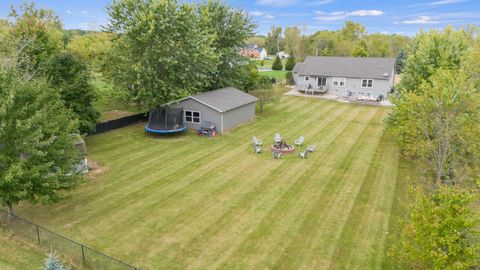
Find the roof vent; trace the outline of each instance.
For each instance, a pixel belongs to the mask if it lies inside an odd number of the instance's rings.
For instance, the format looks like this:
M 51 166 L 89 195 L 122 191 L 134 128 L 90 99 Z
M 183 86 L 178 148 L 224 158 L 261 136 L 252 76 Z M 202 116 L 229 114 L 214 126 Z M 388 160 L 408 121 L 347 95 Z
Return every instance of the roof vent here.
M 389 75 L 389 73 L 383 73 L 384 78 L 385 77 L 388 77 Z

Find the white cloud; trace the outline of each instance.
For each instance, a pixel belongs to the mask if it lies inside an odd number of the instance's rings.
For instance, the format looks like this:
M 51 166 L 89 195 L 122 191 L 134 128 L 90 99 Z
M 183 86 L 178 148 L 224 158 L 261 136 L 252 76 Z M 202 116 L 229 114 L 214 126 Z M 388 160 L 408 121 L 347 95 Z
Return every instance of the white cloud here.
M 327 4 L 332 2 L 332 0 L 319 0 L 321 1 L 316 1 L 305 3 L 304 2 L 303 6 L 319 6 Z
M 445 5 L 459 3 L 470 1 L 471 0 L 440 0 L 438 1 L 431 2 L 427 3 L 421 4 L 418 5 L 433 6 Z
M 266 5 L 276 7 L 285 7 L 294 5 L 300 2 L 297 0 L 257 0 L 256 3 L 262 5 Z
M 69 10 L 66 10 L 66 13 L 70 15 L 73 13 Z
M 418 16 L 420 17 L 408 20 L 404 20 L 399 22 L 395 22 L 395 24 L 435 24 L 440 23 L 431 17 L 427 16 Z
M 272 15 L 268 14 L 269 15 L 265 15 L 264 18 L 267 19 L 272 19 L 276 18 Z
M 264 12 L 258 11 L 251 11 L 249 12 L 248 12 L 251 16 L 260 17 L 260 16 L 264 16 L 265 14 Z
M 319 21 L 335 21 L 344 20 L 351 17 L 359 17 L 376 16 L 380 16 L 386 14 L 382 11 L 378 10 L 357 10 L 349 12 L 343 11 L 336 11 L 328 13 L 327 13 L 320 11 L 316 11 L 317 16 L 315 19 Z
M 84 10 L 80 12 L 83 14 L 87 14 L 88 12 Z

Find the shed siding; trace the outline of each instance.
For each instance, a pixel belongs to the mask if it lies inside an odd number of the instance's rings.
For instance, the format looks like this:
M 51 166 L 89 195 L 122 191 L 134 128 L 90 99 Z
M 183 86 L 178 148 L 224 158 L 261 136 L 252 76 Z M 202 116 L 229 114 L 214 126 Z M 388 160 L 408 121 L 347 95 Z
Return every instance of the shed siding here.
M 256 103 L 254 101 L 253 103 L 247 104 L 243 106 L 230 110 L 224 113 L 223 120 L 223 131 L 225 132 L 243 123 L 253 120 L 255 117 L 255 107 Z
M 207 121 L 212 122 L 216 127 L 218 131 L 221 131 L 222 129 L 221 113 L 195 100 L 189 98 L 184 100 L 183 100 L 178 104 L 171 105 L 173 106 L 171 107 L 182 108 L 182 106 L 184 110 L 199 111 L 201 114 L 201 123 L 199 124 L 186 122 L 187 128 L 192 129 L 197 129 L 201 127 L 202 122 Z

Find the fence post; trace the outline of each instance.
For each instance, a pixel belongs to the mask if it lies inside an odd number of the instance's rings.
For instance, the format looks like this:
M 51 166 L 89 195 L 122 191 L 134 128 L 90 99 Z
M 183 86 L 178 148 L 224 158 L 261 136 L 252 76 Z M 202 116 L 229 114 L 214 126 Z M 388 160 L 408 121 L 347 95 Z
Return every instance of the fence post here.
M 34 225 L 36 226 L 36 231 L 37 237 L 38 245 L 41 246 L 40 235 L 39 230 L 39 226 L 38 225 Z
M 86 264 L 85 255 L 84 251 L 84 247 L 85 246 L 81 245 L 82 257 L 82 263 L 84 267 Z

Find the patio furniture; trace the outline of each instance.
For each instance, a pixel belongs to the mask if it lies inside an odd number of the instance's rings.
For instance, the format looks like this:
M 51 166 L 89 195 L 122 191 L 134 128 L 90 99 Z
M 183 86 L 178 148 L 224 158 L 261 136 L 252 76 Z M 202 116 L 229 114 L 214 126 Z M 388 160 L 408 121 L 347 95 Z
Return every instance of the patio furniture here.
M 261 146 L 262 145 L 262 141 L 256 138 L 256 136 L 253 136 L 254 147 L 255 146 Z
M 299 146 L 303 146 L 302 145 L 304 142 L 304 136 L 300 136 L 299 138 L 295 140 L 295 145 Z
M 316 143 L 312 145 L 308 145 L 307 150 L 309 152 L 313 152 L 317 144 L 318 143 Z
M 302 159 L 306 159 L 308 155 L 309 151 L 307 150 L 303 152 L 300 152 L 300 156 Z
M 276 151 L 272 152 L 272 155 L 274 159 L 280 159 L 282 155 L 282 153 L 278 152 L 274 152 Z
M 276 143 L 280 143 L 282 140 L 282 138 L 280 134 L 278 133 L 277 132 L 274 136 L 274 142 Z
M 262 148 L 259 146 L 255 146 L 254 149 L 256 154 L 258 154 L 262 152 Z

